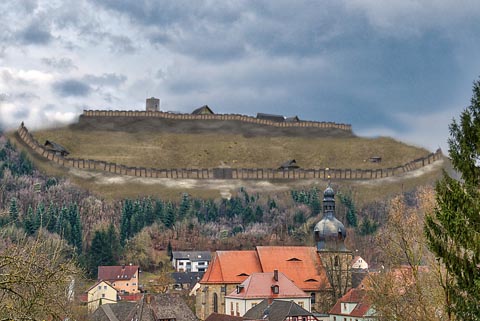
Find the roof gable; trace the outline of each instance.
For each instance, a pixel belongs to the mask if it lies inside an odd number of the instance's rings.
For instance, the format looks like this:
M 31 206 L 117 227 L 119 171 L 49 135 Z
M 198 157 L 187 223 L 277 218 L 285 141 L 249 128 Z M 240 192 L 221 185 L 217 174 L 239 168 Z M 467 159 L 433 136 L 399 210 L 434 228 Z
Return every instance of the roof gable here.
M 336 315 L 344 315 L 340 312 L 342 311 L 341 307 L 343 303 L 352 303 L 356 304 L 353 310 L 347 315 L 351 316 L 360 317 L 366 316 L 372 305 L 368 302 L 366 294 L 366 290 L 362 288 L 353 288 L 348 291 L 344 296 L 339 299 L 329 313 Z
M 278 271 L 278 277 L 276 281 L 274 277 L 274 272 L 267 272 L 265 273 L 254 273 L 247 278 L 239 287 L 240 291 L 235 290 L 225 297 L 245 299 L 249 298 L 307 298 L 311 297 L 300 289 L 282 273 Z M 276 286 L 278 286 L 278 293 L 274 293 L 272 289 Z
M 214 114 L 214 112 L 210 109 L 208 105 L 204 105 L 196 109 L 191 113 L 195 115 L 206 114 Z

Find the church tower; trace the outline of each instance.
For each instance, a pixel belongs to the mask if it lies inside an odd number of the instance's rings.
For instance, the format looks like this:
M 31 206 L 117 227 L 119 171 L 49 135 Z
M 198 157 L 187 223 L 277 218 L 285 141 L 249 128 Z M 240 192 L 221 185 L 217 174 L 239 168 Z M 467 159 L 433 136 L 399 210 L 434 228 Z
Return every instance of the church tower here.
M 315 225 L 314 232 L 314 237 L 318 254 L 327 273 L 332 289 L 334 302 L 339 298 L 343 296 L 351 286 L 351 273 L 350 266 L 353 259 L 353 253 L 345 247 L 346 230 L 344 224 L 335 217 L 335 193 L 330 184 L 324 192 L 323 203 L 323 218 Z

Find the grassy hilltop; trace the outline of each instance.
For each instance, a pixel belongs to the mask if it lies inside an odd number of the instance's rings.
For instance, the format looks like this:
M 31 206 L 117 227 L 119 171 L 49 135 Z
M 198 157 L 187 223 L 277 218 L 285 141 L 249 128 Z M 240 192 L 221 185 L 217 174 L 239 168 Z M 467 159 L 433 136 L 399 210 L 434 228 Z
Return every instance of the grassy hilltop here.
M 34 136 L 42 145 L 47 139 L 63 145 L 70 153 L 69 157 L 98 160 L 139 167 L 170 168 L 210 168 L 219 167 L 254 168 L 276 168 L 285 161 L 295 159 L 301 168 L 336 168 L 369 169 L 395 167 L 427 155 L 429 151 L 397 141 L 389 137 L 369 138 L 358 137 L 348 131 L 305 128 L 276 129 L 269 126 L 255 125 L 224 121 L 179 121 L 160 119 L 142 119 L 81 117 L 79 122 L 66 127 L 33 131 Z M 68 176 L 77 184 L 110 198 L 126 197 L 149 194 L 178 199 L 183 191 L 201 197 L 218 197 L 222 191 L 233 192 L 241 186 L 263 192 L 293 188 L 310 184 L 325 184 L 321 182 L 301 181 L 276 181 L 268 184 L 242 181 L 212 182 L 181 183 L 146 180 L 61 168 L 33 154 L 34 161 L 39 168 L 48 174 Z M 378 182 L 338 182 L 346 186 L 362 185 L 360 189 L 367 199 L 371 199 L 434 181 L 440 174 L 440 167 L 419 177 L 414 175 L 409 178 L 403 178 L 402 182 L 385 180 Z M 367 160 L 373 156 L 383 157 L 381 163 L 372 163 Z

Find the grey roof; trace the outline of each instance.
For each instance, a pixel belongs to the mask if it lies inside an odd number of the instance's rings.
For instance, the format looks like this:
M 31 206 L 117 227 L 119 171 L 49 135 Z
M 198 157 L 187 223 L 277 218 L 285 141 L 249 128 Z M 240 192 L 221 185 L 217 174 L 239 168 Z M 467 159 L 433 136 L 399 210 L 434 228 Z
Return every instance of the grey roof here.
M 211 261 L 211 253 L 208 251 L 174 251 L 173 250 L 172 255 L 173 260 L 187 259 L 193 262 L 198 261 Z
M 235 316 L 224 314 L 216 313 L 212 313 L 207 317 L 205 321 L 241 321 L 245 319 L 243 317 Z
M 289 160 L 282 164 L 279 168 L 280 169 L 293 168 L 297 168 L 301 167 L 297 164 L 295 159 L 291 159 L 293 160 Z
M 171 276 L 175 281 L 175 283 L 182 284 L 190 284 L 190 286 L 194 286 L 196 283 L 200 281 L 203 276 L 205 272 L 173 272 L 172 274 L 171 272 Z
M 314 315 L 292 301 L 273 300 L 273 302 L 268 306 L 268 300 L 265 299 L 261 302 L 249 310 L 247 312 L 244 316 L 244 320 L 259 320 L 268 318 L 269 321 L 284 321 L 287 317 L 302 316 L 312 316 Z
M 138 317 L 138 320 L 143 321 L 155 321 L 159 319 L 174 319 L 177 321 L 198 321 L 183 299 L 179 295 L 169 294 L 160 294 L 156 295 L 151 295 L 150 303 L 145 302 L 145 298 L 138 302 L 120 302 L 113 304 L 106 304 L 102 305 L 91 315 L 90 320 L 93 321 L 111 321 L 115 320 L 122 321 L 129 321 Z
M 197 319 L 191 310 L 187 305 L 183 299 L 179 295 L 169 294 L 159 294 L 154 296 L 153 297 L 150 306 L 154 315 L 156 320 L 161 319 L 174 319 L 177 321 L 197 321 Z
M 214 112 L 212 110 L 207 104 L 196 109 L 191 113 L 195 115 L 202 114 L 214 114 Z
M 57 152 L 69 154 L 69 153 L 64 147 L 57 143 L 50 140 L 46 140 L 45 144 L 43 145 L 49 147 L 49 149 L 50 149 Z
M 285 121 L 285 117 L 282 115 L 278 115 L 261 113 L 257 113 L 256 119 L 262 119 L 274 121 L 279 122 L 283 122 Z
M 129 321 L 133 317 L 132 313 L 136 310 L 137 303 L 133 302 L 117 302 L 119 303 L 104 304 L 99 306 L 91 316 L 90 319 L 92 321 L 111 321 L 109 315 L 113 314 L 119 321 Z
M 288 117 L 284 120 L 287 122 L 296 122 L 300 121 L 300 120 L 298 116 L 290 116 L 292 117 Z

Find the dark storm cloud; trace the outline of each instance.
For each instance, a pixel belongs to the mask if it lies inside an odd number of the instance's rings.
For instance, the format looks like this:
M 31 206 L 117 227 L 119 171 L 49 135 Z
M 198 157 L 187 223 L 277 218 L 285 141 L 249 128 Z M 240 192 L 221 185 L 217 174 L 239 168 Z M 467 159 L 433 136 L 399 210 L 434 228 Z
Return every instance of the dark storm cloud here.
M 86 83 L 79 80 L 73 79 L 62 80 L 57 82 L 53 84 L 52 88 L 55 93 L 63 97 L 67 97 L 71 96 L 80 97 L 88 96 L 91 91 L 91 87 Z
M 92 85 L 116 87 L 124 83 L 128 79 L 125 75 L 113 73 L 106 73 L 99 76 L 95 75 L 85 75 L 83 78 L 84 81 Z

